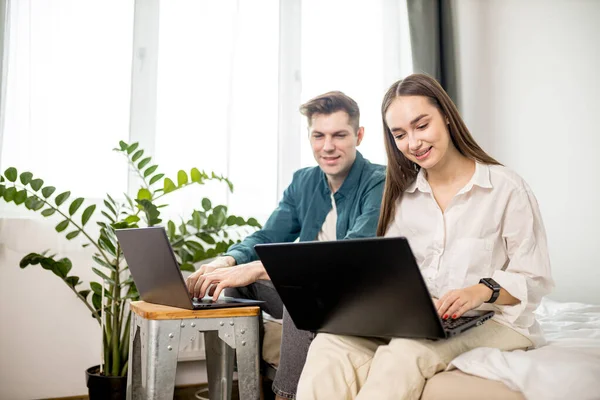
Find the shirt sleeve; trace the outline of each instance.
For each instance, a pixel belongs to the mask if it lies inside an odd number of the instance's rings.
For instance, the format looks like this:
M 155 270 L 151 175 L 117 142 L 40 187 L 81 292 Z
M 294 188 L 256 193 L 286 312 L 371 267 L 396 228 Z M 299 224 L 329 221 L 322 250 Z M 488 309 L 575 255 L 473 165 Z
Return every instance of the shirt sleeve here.
M 379 218 L 384 185 L 384 181 L 381 180 L 369 188 L 364 194 L 361 206 L 361 213 L 353 222 L 349 227 L 344 239 L 354 238 L 375 237 Z
M 516 191 L 510 196 L 503 219 L 502 233 L 509 261 L 504 269 L 495 271 L 492 278 L 514 297 L 521 301 L 515 305 L 493 305 L 501 312 L 508 322 L 518 326 L 527 327 L 533 325 L 533 312 L 539 305 L 543 296 L 549 293 L 554 286 L 551 270 L 546 235 L 537 200 L 531 190 L 526 185 L 522 188 Z
M 242 242 L 231 246 L 225 254 L 233 257 L 238 265 L 257 260 L 258 256 L 254 249 L 254 245 L 258 244 L 267 243 L 293 242 L 299 235 L 301 228 L 297 212 L 294 179 L 284 192 L 283 197 L 278 206 L 268 219 L 263 228 L 246 237 Z

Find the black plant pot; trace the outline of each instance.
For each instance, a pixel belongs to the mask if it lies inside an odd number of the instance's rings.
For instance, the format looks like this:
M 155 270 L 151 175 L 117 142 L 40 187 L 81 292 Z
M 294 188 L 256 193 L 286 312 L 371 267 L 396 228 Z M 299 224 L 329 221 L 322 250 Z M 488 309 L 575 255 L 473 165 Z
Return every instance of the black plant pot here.
M 94 366 L 86 369 L 86 383 L 88 388 L 90 400 L 126 400 L 127 376 L 119 377 L 99 375 L 99 370 L 100 372 L 99 366 Z

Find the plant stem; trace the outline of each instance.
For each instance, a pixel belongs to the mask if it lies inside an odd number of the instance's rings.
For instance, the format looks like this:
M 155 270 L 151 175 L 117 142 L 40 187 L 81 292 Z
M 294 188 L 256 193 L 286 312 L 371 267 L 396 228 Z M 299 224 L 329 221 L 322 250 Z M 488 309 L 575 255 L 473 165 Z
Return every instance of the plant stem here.
M 97 320 L 99 324 L 101 324 L 101 320 L 100 316 L 94 308 L 88 303 L 87 299 L 83 297 L 80 293 L 78 293 L 76 289 L 68 284 L 67 285 L 76 295 L 81 301 L 83 301 L 88 308 L 92 313 L 93 317 Z

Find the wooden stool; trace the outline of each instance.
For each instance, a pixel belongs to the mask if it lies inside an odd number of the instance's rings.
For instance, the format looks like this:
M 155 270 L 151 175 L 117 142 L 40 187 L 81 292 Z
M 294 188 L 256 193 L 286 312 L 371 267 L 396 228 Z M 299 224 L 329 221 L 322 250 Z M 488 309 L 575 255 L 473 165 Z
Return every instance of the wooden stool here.
M 259 376 L 259 332 L 258 325 L 260 308 L 256 306 L 198 310 L 183 309 L 137 301 L 131 303 L 132 316 L 128 370 L 127 400 L 173 400 L 178 353 L 199 337 L 200 332 L 204 334 L 210 399 L 231 399 L 231 393 L 234 357 L 233 348 L 236 352 L 238 371 L 238 383 L 241 400 L 258 400 L 260 395 Z

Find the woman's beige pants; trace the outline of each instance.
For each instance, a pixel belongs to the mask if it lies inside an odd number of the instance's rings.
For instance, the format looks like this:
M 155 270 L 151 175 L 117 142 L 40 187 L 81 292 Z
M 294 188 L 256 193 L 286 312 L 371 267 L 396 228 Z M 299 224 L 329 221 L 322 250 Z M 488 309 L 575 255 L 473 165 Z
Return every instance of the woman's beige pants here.
M 393 339 L 388 343 L 382 340 L 319 333 L 312 343 L 300 380 L 296 398 L 300 400 L 319 400 L 350 399 L 368 400 L 403 399 L 419 399 L 427 379 L 446 368 L 449 362 L 459 355 L 472 349 L 480 347 L 490 347 L 505 350 L 525 349 L 533 345 L 529 339 L 510 328 L 490 320 L 481 326 L 471 329 L 452 338 L 438 341 L 406 339 Z

